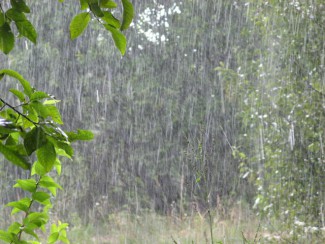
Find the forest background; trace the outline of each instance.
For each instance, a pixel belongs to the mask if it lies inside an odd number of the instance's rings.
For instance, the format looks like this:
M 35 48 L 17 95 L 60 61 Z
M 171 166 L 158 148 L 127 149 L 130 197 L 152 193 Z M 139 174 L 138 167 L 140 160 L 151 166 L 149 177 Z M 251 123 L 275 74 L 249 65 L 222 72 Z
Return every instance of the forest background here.
M 34 13 L 29 17 L 39 33 L 37 46 L 22 38 L 8 56 L 0 55 L 1 66 L 17 70 L 32 82 L 34 87 L 54 95 L 63 102 L 57 105 L 65 121 L 64 130 L 80 128 L 92 130 L 95 136 L 93 141 L 76 145 L 73 161 L 64 161 L 62 173 L 56 180 L 65 188 L 54 200 L 53 218 L 60 218 L 74 226 L 94 225 L 112 221 L 112 214 L 120 212 L 140 216 L 149 212 L 181 219 L 197 213 L 216 219 L 215 226 L 223 219 L 235 219 L 240 222 L 252 216 L 246 216 L 237 209 L 246 208 L 263 220 L 268 231 L 294 241 L 305 239 L 319 240 L 324 237 L 325 199 L 324 127 L 325 43 L 325 6 L 321 0 L 263 1 L 230 1 L 217 0 L 205 1 L 187 0 L 183 1 L 142 1 L 133 4 L 136 12 L 132 28 L 127 31 L 128 47 L 122 60 L 108 32 L 92 25 L 78 39 L 71 41 L 68 34 L 70 20 L 80 7 L 51 1 L 47 5 L 34 1 L 29 4 Z M 7 163 L 1 163 L 1 206 L 20 196 L 21 192 L 12 188 L 15 179 L 24 177 L 27 173 Z M 4 227 L 11 211 L 2 207 L 0 226 Z M 13 84 L 1 82 L 1 96 Z

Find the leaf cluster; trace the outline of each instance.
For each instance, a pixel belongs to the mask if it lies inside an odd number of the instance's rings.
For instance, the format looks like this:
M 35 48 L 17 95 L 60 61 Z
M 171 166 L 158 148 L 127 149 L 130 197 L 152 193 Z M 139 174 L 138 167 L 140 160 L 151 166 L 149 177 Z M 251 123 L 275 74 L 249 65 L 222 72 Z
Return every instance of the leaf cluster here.
M 6 206 L 12 208 L 12 215 L 21 213 L 21 222 L 14 222 L 5 230 L 0 230 L 0 240 L 9 243 L 21 244 L 28 243 L 40 243 L 40 239 L 36 231 L 38 229 L 45 231 L 45 227 L 49 220 L 48 210 L 52 207 L 51 197 L 56 195 L 58 189 L 63 189 L 49 174 L 55 169 L 58 175 L 62 174 L 60 157 L 72 158 L 74 153 L 71 143 L 80 140 L 90 140 L 94 137 L 90 131 L 80 130 L 73 132 L 66 132 L 61 129 L 63 122 L 59 111 L 55 105 L 60 101 L 51 95 L 33 88 L 27 80 L 14 70 L 2 69 L 0 73 L 0 81 L 6 76 L 9 80 L 14 79 L 20 83 L 22 89 L 12 89 L 8 91 L 18 103 L 14 105 L 0 97 L 0 153 L 11 163 L 24 170 L 30 171 L 29 179 L 16 179 L 15 188 L 20 188 L 26 192 L 28 196 L 17 201 L 9 202 Z M 116 46 L 123 55 L 126 49 L 126 38 L 121 32 L 129 27 L 133 17 L 133 5 L 127 0 L 122 0 L 123 12 L 123 20 L 118 20 L 110 11 L 118 6 L 113 0 L 79 0 L 82 12 L 74 17 L 70 24 L 70 38 L 74 39 L 81 35 L 88 25 L 92 18 L 96 19 L 111 33 Z M 18 37 L 25 37 L 36 45 L 37 39 L 37 32 L 31 22 L 26 17 L 31 11 L 25 0 L 10 0 L 9 8 L 5 11 L 0 1 L 0 50 L 7 55 L 14 47 L 15 42 L 14 27 L 18 32 Z M 51 228 L 47 243 L 54 243 L 58 241 L 65 243 L 70 243 L 65 232 L 69 224 L 58 222 L 58 226 L 54 223 Z M 36 202 L 44 208 L 36 211 L 34 206 Z
M 117 48 L 118 48 L 122 55 L 124 55 L 126 48 L 126 38 L 122 32 L 129 27 L 132 21 L 134 12 L 132 4 L 127 0 L 122 0 L 123 10 L 123 17 L 122 22 L 113 15 L 111 10 L 117 7 L 117 5 L 114 1 L 108 0 L 80 0 L 81 9 L 86 11 L 78 14 L 73 18 L 70 24 L 70 36 L 72 40 L 76 38 L 82 34 L 87 27 L 89 23 L 93 16 L 104 28 L 110 32 Z
M 133 6 L 131 2 L 127 0 L 122 0 L 123 14 L 122 20 L 120 20 L 113 15 L 112 10 L 118 7 L 117 3 L 111 0 L 80 0 L 79 2 L 82 12 L 73 17 L 70 24 L 70 38 L 73 40 L 82 34 L 92 19 L 97 19 L 100 24 L 108 31 L 111 33 L 116 47 L 117 47 L 123 56 L 125 52 L 127 43 L 126 38 L 122 31 L 126 30 L 130 25 L 132 21 L 134 13 Z M 37 43 L 37 32 L 33 24 L 27 19 L 26 15 L 32 12 L 25 0 L 10 0 L 10 6 L 6 11 L 0 2 L 0 50 L 7 55 L 14 47 L 16 38 L 14 32 L 14 28 L 18 31 L 18 37 L 24 37 L 26 38 L 35 44 Z M 59 2 L 64 2 L 64 0 L 59 0 Z
M 51 196 L 56 196 L 57 189 L 63 189 L 49 174 L 54 168 L 59 175 L 61 174 L 61 166 L 60 157 L 65 157 L 71 159 L 73 155 L 73 149 L 70 142 L 81 140 L 89 140 L 93 138 L 93 134 L 89 131 L 79 130 L 76 132 L 65 132 L 59 127 L 63 124 L 60 113 L 55 105 L 60 101 L 52 96 L 42 91 L 38 91 L 30 85 L 31 84 L 19 74 L 12 70 L 5 69 L 0 71 L 0 78 L 7 76 L 18 80 L 22 87 L 21 90 L 12 89 L 8 90 L 19 103 L 18 105 L 12 105 L 0 97 L 0 153 L 11 163 L 25 170 L 30 170 L 30 177 L 27 179 L 17 179 L 14 187 L 19 188 L 27 192 L 29 196 L 17 201 L 10 202 L 5 206 L 12 207 L 12 214 L 23 213 L 22 223 L 14 222 L 6 231 L 0 230 L 0 239 L 8 243 L 38 243 L 34 241 L 28 242 L 22 240 L 22 233 L 32 236 L 37 240 L 40 240 L 35 230 L 39 228 L 45 230 L 45 226 L 49 219 L 48 210 L 52 207 L 51 200 Z M 68 224 L 59 224 L 58 226 L 52 225 L 48 243 L 53 243 L 59 240 L 65 243 L 69 243 L 65 230 Z M 41 212 L 33 211 L 32 205 L 36 202 L 44 206 Z M 32 163 L 32 159 L 37 159 L 33 162 Z
M 27 19 L 26 14 L 30 13 L 30 9 L 24 0 L 10 0 L 11 7 L 5 11 L 0 2 L 0 49 L 3 53 L 7 54 L 13 49 L 15 41 L 15 37 L 13 31 L 13 25 L 15 25 L 18 32 L 18 37 L 22 36 L 28 39 L 35 44 L 37 40 L 37 33 L 32 23 Z

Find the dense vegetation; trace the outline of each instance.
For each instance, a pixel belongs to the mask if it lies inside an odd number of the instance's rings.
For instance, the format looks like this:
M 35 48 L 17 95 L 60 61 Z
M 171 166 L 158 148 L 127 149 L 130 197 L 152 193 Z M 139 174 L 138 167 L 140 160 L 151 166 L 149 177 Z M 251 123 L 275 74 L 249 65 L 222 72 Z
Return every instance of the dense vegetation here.
M 4 206 L 12 208 L 11 215 L 22 214 L 5 230 L 0 230 L 0 240 L 7 243 L 24 244 L 31 243 L 35 244 L 41 243 L 38 232 L 39 228 L 45 231 L 50 218 L 52 204 L 51 197 L 56 197 L 57 189 L 63 189 L 53 178 L 54 170 L 60 176 L 62 165 L 60 160 L 61 156 L 72 159 L 74 153 L 71 143 L 78 140 L 89 140 L 93 138 L 91 131 L 81 130 L 74 132 L 65 132 L 60 128 L 63 123 L 60 113 L 55 105 L 58 101 L 53 95 L 37 90 L 19 73 L 10 69 L 0 69 L 0 80 L 5 77 L 14 78 L 23 88 L 8 89 L 8 94 L 2 93 L 0 99 L 0 140 L 0 152 L 8 162 L 28 172 L 23 178 L 15 178 L 16 184 L 12 186 L 26 192 L 19 191 L 25 197 L 18 197 L 17 201 L 11 201 Z M 133 5 L 127 0 L 122 0 L 123 12 L 122 22 L 113 16 L 112 10 L 118 6 L 115 2 L 107 0 L 96 1 L 90 0 L 80 0 L 80 8 L 84 11 L 75 15 L 72 19 L 69 27 L 71 40 L 75 39 L 83 33 L 92 18 L 96 19 L 104 28 L 110 32 L 117 48 L 124 55 L 126 48 L 126 38 L 121 32 L 129 27 L 133 17 Z M 0 50 L 5 54 L 10 53 L 15 46 L 15 37 L 12 30 L 15 26 L 20 37 L 24 37 L 36 44 L 37 32 L 31 22 L 27 19 L 26 14 L 31 13 L 30 8 L 24 0 L 13 0 L 8 3 L 0 3 Z M 53 243 L 57 242 L 70 243 L 67 237 L 66 231 L 68 223 L 57 222 L 52 224 L 48 236 L 47 243 Z M 14 95 L 10 100 L 9 95 Z
M 270 231 L 281 232 L 282 238 L 296 242 L 314 236 L 321 239 L 325 224 L 324 149 L 324 116 L 325 6 L 322 0 L 262 1 L 188 0 L 184 1 L 145 1 L 135 3 L 135 20 L 127 35 L 129 45 L 123 58 L 116 61 L 119 54 L 108 40 L 108 33 L 96 25 L 90 25 L 79 39 L 70 42 L 68 32 L 70 20 L 80 8 L 64 7 L 53 0 L 46 8 L 36 1 L 31 4 L 38 14 L 30 16 L 30 21 L 38 26 L 40 43 L 34 46 L 22 39 L 8 56 L 1 58 L 8 67 L 15 69 L 33 82 L 33 86 L 54 95 L 63 102 L 57 105 L 65 122 L 64 129 L 88 128 L 96 135 L 90 143 L 77 145 L 73 162 L 65 162 L 61 176 L 56 180 L 66 189 L 55 198 L 53 215 L 73 225 L 106 222 L 113 212 L 126 212 L 140 215 L 147 211 L 183 217 L 197 211 L 209 218 L 230 218 L 230 209 L 238 202 L 249 205 L 264 222 Z M 9 164 L 1 164 L 1 200 L 3 205 L 22 192 L 8 189 L 13 180 L 25 174 Z M 7 91 L 11 84 L 1 83 L 2 91 Z

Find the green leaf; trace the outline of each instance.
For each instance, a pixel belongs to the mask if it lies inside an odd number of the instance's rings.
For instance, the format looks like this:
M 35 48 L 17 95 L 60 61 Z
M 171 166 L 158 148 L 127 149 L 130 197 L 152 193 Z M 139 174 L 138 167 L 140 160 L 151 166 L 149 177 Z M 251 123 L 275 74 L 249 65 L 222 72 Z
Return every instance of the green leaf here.
M 52 105 L 60 102 L 62 100 L 49 99 L 51 100 L 47 100 L 42 103 L 45 105 Z
M 14 243 L 17 244 L 31 244 L 29 242 L 22 240 L 15 240 Z
M 127 29 L 130 25 L 133 19 L 134 15 L 134 11 L 133 6 L 131 2 L 127 0 L 122 0 L 123 10 L 123 19 L 122 24 L 120 29 L 123 30 Z
M 9 136 L 9 134 L 7 133 L 1 133 L 1 126 L 0 128 L 0 140 L 6 140 Z
M 68 138 L 69 136 L 69 141 L 72 142 L 78 140 L 92 140 L 94 136 L 92 132 L 87 130 L 77 130 L 77 133 L 73 132 L 67 132 Z
M 34 224 L 38 226 L 39 227 L 47 223 L 48 219 L 48 215 L 46 213 L 32 212 L 23 220 L 24 224 Z
M 14 136 L 11 140 L 9 144 L 7 144 L 7 141 L 5 145 L 8 149 L 9 149 L 14 152 L 18 155 L 22 156 L 23 157 L 27 156 L 27 154 L 25 150 L 24 146 L 16 141 L 14 137 L 16 137 L 17 132 L 12 132 L 10 136 L 12 136 L 14 133 Z M 19 134 L 18 135 L 19 137 Z
M 24 79 L 22 75 L 21 75 L 17 72 L 13 70 L 7 69 L 2 69 L 4 70 L 0 70 L 0 75 L 3 74 L 10 76 L 16 79 L 20 82 L 24 89 L 24 92 L 29 98 L 32 93 L 32 88 L 27 80 Z M 1 43 L 1 39 L 0 41 Z
M 3 53 L 7 54 L 13 49 L 14 45 L 14 43 L 15 39 L 10 27 L 8 23 L 4 23 L 1 27 L 0 25 L 0 49 Z
M 81 10 L 86 10 L 88 8 L 88 4 L 87 0 L 80 0 L 80 4 Z
M 25 21 L 21 21 L 15 22 L 16 25 L 20 35 L 24 36 L 25 37 L 35 44 L 36 44 L 37 34 L 37 33 L 34 27 L 31 23 L 30 21 L 26 20 Z
M 18 201 L 24 205 L 29 206 L 31 202 L 31 199 L 29 198 L 23 198 Z M 14 207 L 11 212 L 11 215 L 15 215 L 13 214 L 17 213 L 21 211 L 25 211 L 17 207 Z
M 25 231 L 25 233 L 30 235 L 34 237 L 38 240 L 39 240 L 39 238 L 37 234 L 33 231 L 34 230 L 25 226 L 23 230 L 24 233 Z
M 0 230 L 0 240 L 1 240 L 8 243 L 12 243 L 13 241 L 14 234 L 12 234 L 2 230 Z
M 58 226 L 59 231 L 66 229 L 69 225 L 68 223 L 63 223 Z
M 48 112 L 48 116 L 52 117 L 53 121 L 59 124 L 63 124 L 63 122 L 61 118 L 60 112 L 59 112 L 58 108 L 53 105 L 45 105 L 45 108 L 46 106 Z
M 1 11 L 0 14 L 0 28 L 5 22 L 5 16 Z
M 52 224 L 51 227 L 50 233 L 51 231 L 51 233 L 58 232 L 59 232 L 58 228 L 56 224 Z
M 15 222 L 11 224 L 8 228 L 8 232 L 15 234 L 18 234 L 20 231 L 21 224 L 17 223 L 19 222 Z
M 103 17 L 104 15 L 101 9 L 98 4 L 98 2 L 90 4 L 89 5 L 90 9 L 93 13 L 95 16 L 99 17 Z
M 66 236 L 62 235 L 62 232 L 59 238 L 59 240 L 66 244 L 70 244 L 70 242 L 67 238 Z
M 19 126 L 17 126 L 10 121 L 4 120 L 5 119 L 0 119 L 0 133 L 5 134 L 10 134 L 15 132 L 19 132 L 20 131 Z M 7 141 L 6 144 L 7 146 Z
M 62 189 L 62 187 L 58 184 L 55 182 L 54 181 L 50 176 L 42 176 L 42 177 L 39 183 L 40 186 L 47 189 L 55 196 L 56 196 L 56 190 L 57 188 Z
M 52 120 L 57 123 L 59 124 L 63 124 L 60 113 L 59 112 L 56 106 L 52 105 L 45 105 L 38 101 L 39 100 L 35 100 L 30 103 L 30 104 L 36 111 L 41 118 L 45 119 L 48 117 L 52 117 Z
M 55 146 L 57 141 L 66 142 L 68 141 L 68 137 L 66 133 L 59 127 L 54 124 L 49 124 L 50 126 L 43 127 L 44 130 L 47 135 L 50 135 L 46 138 L 49 140 L 50 140 Z
M 17 213 L 23 211 L 17 208 L 13 208 L 11 212 L 11 215 L 15 215 Z
M 14 8 L 21 12 L 30 13 L 30 9 L 29 8 L 26 4 L 24 0 L 10 0 L 10 2 L 13 8 Z
M 38 116 L 43 117 L 41 118 L 46 119 L 49 115 L 49 113 L 46 106 L 45 107 L 42 103 L 37 100 L 33 100 L 30 104 L 31 107 L 37 112 Z
M 72 159 L 70 155 L 66 153 L 66 151 L 62 149 L 58 148 L 56 148 L 56 153 L 61 156 L 63 156 L 67 158 Z
M 34 127 L 33 129 L 26 134 L 24 140 L 24 144 L 26 151 L 29 156 L 36 150 L 46 143 L 46 136 L 42 129 L 38 127 Z
M 54 243 L 58 240 L 59 236 L 59 232 L 55 232 L 51 234 L 48 239 L 47 243 L 50 244 Z
M 48 202 L 45 206 L 44 204 L 43 212 L 45 213 L 49 213 L 49 211 L 53 206 L 50 201 L 49 199 Z M 42 228 L 44 228 L 43 226 Z
M 27 104 L 29 105 L 23 105 L 23 110 L 25 114 L 28 114 L 28 118 L 34 122 L 37 123 L 39 122 L 39 119 L 37 111 L 35 110 L 31 104 Z M 35 127 L 35 124 L 28 120 L 24 117 L 22 117 L 22 121 L 24 126 L 24 128 L 31 128 Z
M 41 186 L 46 188 L 49 187 L 53 187 L 58 188 L 62 190 L 63 188 L 53 180 L 53 178 L 47 175 L 45 176 L 43 176 L 40 181 L 39 184 Z
M 119 20 L 114 17 L 111 12 L 107 11 L 103 11 L 104 16 L 101 19 L 107 23 L 107 24 L 111 25 L 116 28 L 120 28 L 121 25 Z
M 5 205 L 7 206 L 19 209 L 20 211 L 27 212 L 29 209 L 31 200 L 28 198 L 24 198 L 18 201 L 9 202 L 9 203 Z
M 16 143 L 13 141 L 11 141 L 10 144 L 7 144 L 6 142 L 6 146 L 17 154 L 25 158 L 27 155 L 25 148 L 22 144 L 18 143 Z M 12 140 L 15 140 L 13 137 Z M 12 132 L 11 136 L 13 134 Z
M 76 14 L 78 15 L 74 16 L 70 24 L 70 38 L 73 40 L 83 33 L 84 29 L 85 30 L 88 25 L 88 24 L 91 19 L 91 17 L 89 13 L 83 12 L 85 13 Z
M 32 194 L 32 199 L 39 202 L 44 204 L 44 203 L 46 204 L 50 198 L 50 195 L 48 193 L 39 191 Z
M 9 136 L 6 141 L 6 146 L 16 146 L 18 143 L 20 139 L 20 133 L 16 132 L 11 132 Z
M 17 9 L 10 8 L 12 9 L 7 10 L 6 15 L 8 18 L 16 22 L 23 21 L 27 20 L 25 14 L 16 10 Z
M 21 91 L 14 89 L 9 89 L 9 91 L 15 95 L 19 100 L 21 102 L 25 102 L 25 97 L 24 93 L 21 92 Z
M 17 182 L 14 186 L 14 187 L 18 187 L 24 190 L 28 191 L 32 193 L 36 191 L 36 183 L 35 179 L 27 179 L 23 180 L 17 180 Z
M 6 146 L 1 143 L 0 144 L 0 153 L 2 153 L 7 160 L 16 165 L 26 170 L 29 170 L 31 167 L 30 163 L 22 156 L 18 154 L 17 153 L 17 152 L 12 150 Z
M 39 163 L 43 166 L 46 171 L 46 172 L 50 172 L 52 169 L 56 160 L 56 153 L 53 144 L 48 141 L 47 142 L 37 150 L 36 153 L 38 160 Z
M 109 9 L 116 8 L 117 6 L 117 5 L 114 1 L 108 0 L 100 0 L 100 7 L 103 8 L 111 8 Z
M 34 230 L 40 228 L 38 226 L 32 223 L 29 223 L 23 227 L 27 228 L 31 230 Z
M 61 163 L 57 158 L 55 165 L 56 170 L 59 176 L 60 174 L 61 176 L 61 171 L 62 165 L 61 167 Z
M 56 142 L 52 143 L 55 145 L 56 149 L 58 155 L 64 156 L 70 159 L 71 159 L 71 156 L 72 158 L 74 152 L 72 147 L 71 146 L 69 142 L 56 141 Z
M 126 42 L 126 37 L 117 29 L 114 26 L 106 24 L 105 23 L 104 27 L 111 32 L 115 45 L 118 48 L 122 55 L 124 55 L 126 50 L 127 40 Z
M 45 98 L 49 98 L 50 96 L 46 93 L 42 91 L 37 91 L 35 92 L 31 95 L 30 100 L 40 100 Z
M 31 171 L 31 175 L 33 175 L 37 174 L 41 176 L 45 175 L 47 173 L 43 166 L 37 161 L 33 164 Z

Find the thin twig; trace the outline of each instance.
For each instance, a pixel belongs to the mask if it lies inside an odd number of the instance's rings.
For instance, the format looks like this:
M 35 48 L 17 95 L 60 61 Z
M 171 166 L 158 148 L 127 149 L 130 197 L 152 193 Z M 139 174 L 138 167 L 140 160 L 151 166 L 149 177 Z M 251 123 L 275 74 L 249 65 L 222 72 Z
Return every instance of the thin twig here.
M 10 107 L 12 109 L 21 116 L 25 118 L 27 120 L 35 125 L 38 125 L 38 123 L 34 121 L 29 118 L 24 114 L 19 111 L 13 106 L 8 103 L 1 98 L 0 97 L 0 101 L 4 103 L 6 107 L 7 106 Z
M 5 103 L 0 109 L 1 112 L 6 105 Z
M 174 239 L 172 235 L 171 236 L 172 239 L 174 244 L 178 244 L 176 240 Z
M 241 231 L 243 240 L 243 243 L 248 243 L 248 241 L 245 236 L 243 231 Z
M 213 244 L 214 243 L 213 234 L 213 229 L 212 226 L 213 228 L 212 224 L 213 225 L 212 221 L 212 217 L 211 214 L 210 209 L 208 209 L 209 221 L 210 231 L 211 243 Z
M 254 243 L 257 243 L 257 239 L 259 231 L 260 231 L 261 223 L 259 223 L 257 230 L 255 234 Z
M 25 218 L 26 220 L 28 216 L 29 216 L 32 205 L 34 203 L 34 199 L 31 199 L 31 201 L 26 212 L 24 220 Z M 21 240 L 21 236 L 23 232 L 25 226 L 24 225 L 23 223 L 22 226 L 21 225 L 20 230 L 18 234 L 17 233 L 18 240 Z M 36 185 L 35 192 L 36 192 L 39 186 L 39 184 L 41 179 L 40 177 L 36 183 Z

